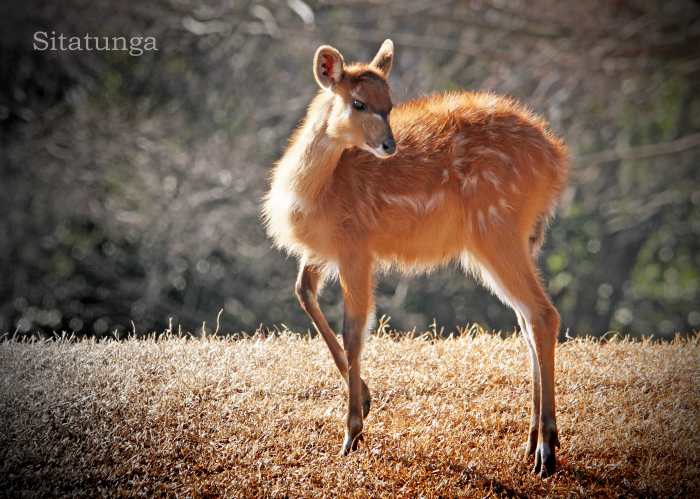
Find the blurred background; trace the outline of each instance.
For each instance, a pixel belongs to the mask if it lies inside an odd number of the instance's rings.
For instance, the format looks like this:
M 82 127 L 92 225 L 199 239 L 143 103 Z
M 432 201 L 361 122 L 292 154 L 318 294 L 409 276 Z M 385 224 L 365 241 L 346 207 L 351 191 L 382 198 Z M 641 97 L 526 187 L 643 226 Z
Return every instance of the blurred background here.
M 260 200 L 266 191 L 268 174 L 317 89 L 311 70 L 313 53 L 322 43 L 336 46 L 348 61 L 370 61 L 385 38 L 395 41 L 395 59 L 389 79 L 395 103 L 441 90 L 490 90 L 514 96 L 548 119 L 552 130 L 567 141 L 574 171 L 540 259 L 546 286 L 562 316 L 562 336 L 601 335 L 613 330 L 634 337 L 668 338 L 700 329 L 700 1 L 636 0 L 487 0 L 457 1 L 174 0 L 27 0 L 0 3 L 0 333 L 49 335 L 63 330 L 96 337 L 160 332 L 169 327 L 191 332 L 214 331 L 220 310 L 220 335 L 277 327 L 305 333 L 312 326 L 293 293 L 297 263 L 272 248 L 260 222 Z M 516 315 L 460 271 L 446 269 L 428 276 L 406 277 L 391 273 L 378 279 L 376 316 L 391 315 L 390 328 L 424 333 L 433 324 L 447 334 L 472 323 L 494 331 L 513 332 Z M 122 50 L 34 50 L 36 31 L 50 37 L 154 37 L 157 49 L 136 56 Z M 337 282 L 323 292 L 320 305 L 338 332 L 343 302 Z

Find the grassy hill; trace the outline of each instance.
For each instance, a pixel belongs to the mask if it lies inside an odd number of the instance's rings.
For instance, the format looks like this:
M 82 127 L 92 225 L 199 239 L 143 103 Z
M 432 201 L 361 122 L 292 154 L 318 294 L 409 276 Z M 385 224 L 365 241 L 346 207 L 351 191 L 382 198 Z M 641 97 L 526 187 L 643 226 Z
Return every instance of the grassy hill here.
M 521 336 L 503 339 L 473 330 L 457 339 L 436 340 L 379 334 L 370 337 L 363 355 L 364 376 L 373 394 L 373 406 L 366 423 L 365 442 L 357 453 L 342 459 L 338 454 L 343 435 L 345 390 L 322 340 L 286 333 L 235 341 L 216 337 L 188 338 L 168 334 L 143 340 L 103 341 L 3 341 L 0 346 L 0 489 L 6 497 L 62 496 L 273 497 L 689 497 L 700 492 L 700 350 L 697 337 L 668 343 L 574 340 L 557 346 L 557 409 L 561 443 L 557 475 L 543 481 L 529 474 L 531 464 L 521 461 L 529 414 L 529 359 Z

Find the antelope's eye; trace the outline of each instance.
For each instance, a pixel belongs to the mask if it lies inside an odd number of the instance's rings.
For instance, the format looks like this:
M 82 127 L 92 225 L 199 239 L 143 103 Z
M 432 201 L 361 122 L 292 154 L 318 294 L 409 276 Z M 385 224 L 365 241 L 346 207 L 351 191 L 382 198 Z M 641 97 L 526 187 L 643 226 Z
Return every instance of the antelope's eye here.
M 356 110 L 363 111 L 366 109 L 366 105 L 362 102 L 358 100 L 354 100 L 353 105 Z

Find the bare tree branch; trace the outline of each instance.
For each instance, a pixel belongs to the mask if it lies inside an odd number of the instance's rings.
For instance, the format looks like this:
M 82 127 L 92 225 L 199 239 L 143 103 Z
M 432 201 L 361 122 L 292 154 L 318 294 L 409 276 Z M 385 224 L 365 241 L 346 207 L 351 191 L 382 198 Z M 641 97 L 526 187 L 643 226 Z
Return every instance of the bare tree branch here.
M 577 157 L 572 157 L 571 160 L 574 165 L 579 168 L 616 160 L 631 160 L 677 153 L 700 146 L 700 132 L 677 140 L 637 147 L 626 150 L 609 150 Z

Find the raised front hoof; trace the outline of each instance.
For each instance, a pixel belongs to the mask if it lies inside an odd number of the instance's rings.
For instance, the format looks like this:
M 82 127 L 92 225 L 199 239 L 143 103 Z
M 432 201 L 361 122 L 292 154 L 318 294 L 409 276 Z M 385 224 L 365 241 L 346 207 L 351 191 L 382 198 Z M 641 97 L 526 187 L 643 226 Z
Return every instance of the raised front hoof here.
M 364 441 L 364 437 L 362 433 L 360 433 L 353 438 L 349 437 L 346 433 L 346 436 L 344 442 L 341 449 L 340 456 L 346 456 L 352 452 L 356 451 L 360 442 Z
M 361 394 L 362 408 L 362 413 L 363 419 L 366 418 L 370 410 L 371 402 L 371 394 L 364 380 L 361 380 L 362 390 Z
M 538 474 L 540 478 L 546 478 L 553 475 L 555 471 L 555 465 L 556 461 L 554 448 L 550 448 L 550 446 L 546 444 L 539 444 L 535 453 L 535 465 L 532 471 L 532 474 Z

